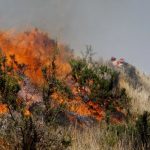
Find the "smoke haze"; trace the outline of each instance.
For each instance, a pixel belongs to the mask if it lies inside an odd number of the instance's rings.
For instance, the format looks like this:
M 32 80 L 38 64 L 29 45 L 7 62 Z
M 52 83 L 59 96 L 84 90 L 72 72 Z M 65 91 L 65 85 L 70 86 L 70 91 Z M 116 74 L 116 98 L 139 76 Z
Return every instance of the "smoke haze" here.
M 72 48 L 76 50 L 77 53 L 85 49 L 86 44 L 91 44 L 96 52 L 98 57 L 110 58 L 112 56 L 120 57 L 124 57 L 128 61 L 134 65 L 135 65 L 144 71 L 150 73 L 149 59 L 150 49 L 150 15 L 150 11 L 149 7 L 150 5 L 150 1 L 146 0 L 103 0 L 0 0 L 0 28 L 8 30 L 9 29 L 15 29 L 20 30 L 29 28 L 33 27 L 37 27 L 45 31 L 48 31 L 51 36 L 67 44 Z

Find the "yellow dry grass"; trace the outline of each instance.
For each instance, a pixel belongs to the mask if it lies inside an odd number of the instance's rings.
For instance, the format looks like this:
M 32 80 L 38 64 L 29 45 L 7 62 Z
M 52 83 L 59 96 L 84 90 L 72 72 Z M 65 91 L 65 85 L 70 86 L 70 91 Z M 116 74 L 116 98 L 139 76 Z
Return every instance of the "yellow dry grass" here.
M 143 74 L 139 72 L 140 73 L 138 73 L 142 83 L 142 85 L 136 88 L 136 89 L 132 87 L 129 83 L 129 82 L 126 81 L 126 77 L 122 75 L 120 79 L 120 86 L 126 89 L 127 92 L 131 99 L 131 112 L 139 114 L 141 114 L 145 111 L 146 111 L 150 112 L 150 78 Z
M 133 150 L 132 139 L 128 138 L 128 137 L 125 132 L 123 138 L 118 137 L 117 133 L 109 131 L 106 127 L 100 125 L 100 126 L 88 128 L 81 131 L 80 130 L 72 129 L 72 144 L 69 150 L 128 150 Z

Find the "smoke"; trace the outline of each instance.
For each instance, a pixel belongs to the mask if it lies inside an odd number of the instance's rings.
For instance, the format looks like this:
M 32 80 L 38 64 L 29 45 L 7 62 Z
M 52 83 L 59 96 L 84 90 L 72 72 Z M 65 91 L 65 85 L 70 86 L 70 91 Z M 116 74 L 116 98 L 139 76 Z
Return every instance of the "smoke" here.
M 72 15 L 73 5 L 73 0 L 24 0 L 4 0 L 6 1 L 0 0 L 0 28 L 3 29 L 11 29 L 9 28 L 18 29 L 23 29 L 30 28 L 34 26 L 46 31 L 49 31 L 50 34 L 56 38 L 60 38 L 59 36 L 63 37 L 65 35 L 63 34 L 68 34 L 69 25 L 70 23 L 70 19 Z
M 149 15 L 150 11 L 149 7 L 150 2 L 146 1 L 144 4 L 142 1 L 130 0 L 123 1 L 117 0 L 110 1 L 104 0 L 0 0 L 0 29 L 10 29 L 25 30 L 32 27 L 37 27 L 44 31 L 50 33 L 52 37 L 66 44 L 68 44 L 79 52 L 79 50 L 83 50 L 87 44 L 94 46 L 94 50 L 98 53 L 97 57 L 101 56 L 106 58 L 110 58 L 111 56 L 122 57 L 126 58 L 129 62 L 139 67 L 143 70 L 149 72 L 150 68 L 148 65 L 149 55 L 145 55 L 143 60 L 141 57 L 145 52 L 145 54 L 149 53 L 149 38 L 150 34 L 149 30 L 150 22 L 150 17 Z

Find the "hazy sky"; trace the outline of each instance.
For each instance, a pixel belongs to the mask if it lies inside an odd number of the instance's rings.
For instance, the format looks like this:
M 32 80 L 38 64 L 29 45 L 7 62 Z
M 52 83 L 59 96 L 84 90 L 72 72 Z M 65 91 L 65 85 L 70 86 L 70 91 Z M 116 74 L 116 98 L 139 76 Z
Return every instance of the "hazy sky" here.
M 86 45 L 92 45 L 94 50 L 98 57 L 110 58 L 112 56 L 120 57 L 124 57 L 127 61 L 135 65 L 142 70 L 150 74 L 150 61 L 149 57 L 150 53 L 150 0 L 0 0 L 0 29 L 10 29 L 14 28 L 18 30 L 23 28 L 27 28 L 33 26 L 38 27 L 45 31 L 48 31 L 53 37 L 66 43 L 72 48 L 76 50 L 78 53 L 82 50 L 84 50 Z

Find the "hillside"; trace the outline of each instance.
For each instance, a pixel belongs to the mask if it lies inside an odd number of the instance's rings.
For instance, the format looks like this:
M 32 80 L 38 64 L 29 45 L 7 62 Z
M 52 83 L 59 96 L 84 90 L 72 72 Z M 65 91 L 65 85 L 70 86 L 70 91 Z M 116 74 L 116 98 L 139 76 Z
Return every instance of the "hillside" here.
M 142 149 L 150 149 L 149 126 L 149 119 L 150 107 L 149 97 L 150 81 L 149 77 L 141 73 L 133 66 L 125 62 L 117 66 L 111 61 L 100 63 L 92 59 L 93 50 L 89 46 L 82 57 L 76 57 L 72 50 L 68 47 L 52 39 L 45 33 L 35 28 L 34 30 L 16 34 L 12 34 L 4 32 L 0 32 L 0 46 L 1 50 L 0 59 L 0 118 L 1 122 L 0 127 L 0 149 L 21 149 L 25 150 L 46 149 L 58 150 L 69 149 L 79 150 L 108 149 L 112 146 L 112 149 Z
M 150 97 L 149 90 L 150 92 L 150 79 L 148 75 L 146 75 L 138 70 L 136 67 L 131 65 L 132 64 L 125 63 L 120 69 L 120 86 L 126 89 L 127 92 L 130 97 L 132 97 L 131 106 L 132 104 L 132 110 L 134 113 L 138 113 L 141 114 L 145 111 L 150 111 L 149 107 L 150 105 L 149 99 Z

